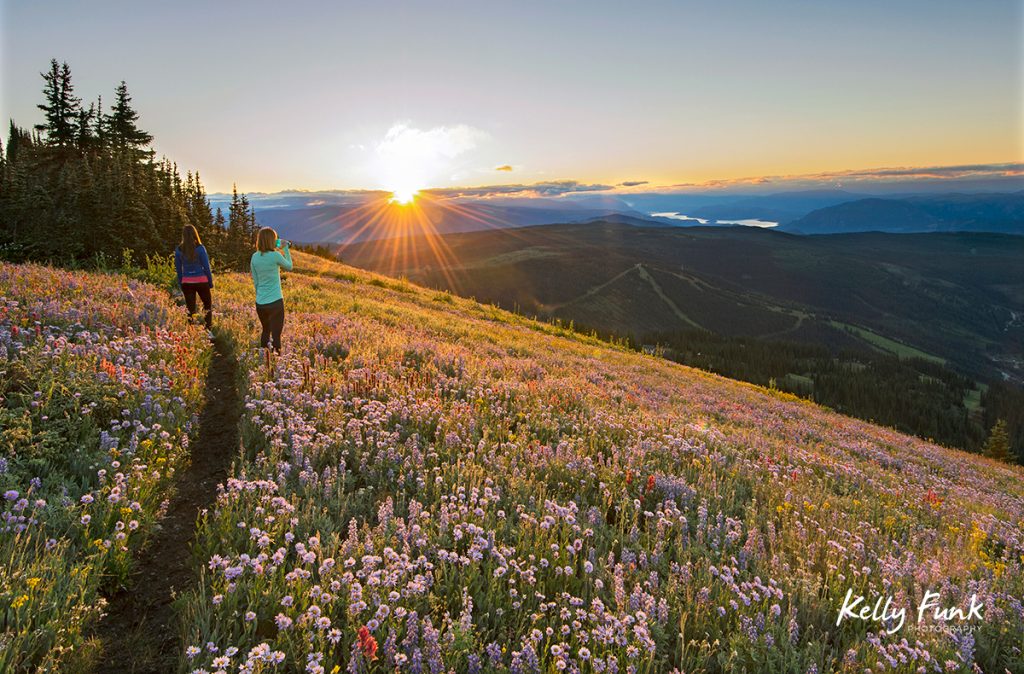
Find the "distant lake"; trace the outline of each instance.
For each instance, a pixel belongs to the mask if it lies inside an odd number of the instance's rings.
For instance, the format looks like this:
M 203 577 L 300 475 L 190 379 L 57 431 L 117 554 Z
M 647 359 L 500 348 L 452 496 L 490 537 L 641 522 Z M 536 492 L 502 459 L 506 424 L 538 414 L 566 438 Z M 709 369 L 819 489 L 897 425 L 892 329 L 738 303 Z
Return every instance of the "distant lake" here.
M 755 219 L 727 220 L 711 220 L 683 214 L 676 212 L 659 212 L 650 214 L 650 216 L 681 220 L 694 220 L 702 224 L 733 225 L 737 225 L 768 228 L 776 227 L 780 223 Z

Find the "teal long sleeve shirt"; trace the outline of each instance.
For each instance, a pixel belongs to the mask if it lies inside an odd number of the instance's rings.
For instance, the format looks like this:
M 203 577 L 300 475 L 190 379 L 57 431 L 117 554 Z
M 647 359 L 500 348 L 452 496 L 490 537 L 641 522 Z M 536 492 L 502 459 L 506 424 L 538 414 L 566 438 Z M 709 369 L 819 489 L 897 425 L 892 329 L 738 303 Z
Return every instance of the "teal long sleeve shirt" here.
M 283 299 L 283 295 L 281 287 L 280 271 L 282 268 L 287 271 L 292 270 L 293 265 L 289 247 L 283 247 L 283 253 L 276 251 L 263 252 L 257 251 L 251 256 L 250 267 L 256 295 L 256 304 L 268 304 Z

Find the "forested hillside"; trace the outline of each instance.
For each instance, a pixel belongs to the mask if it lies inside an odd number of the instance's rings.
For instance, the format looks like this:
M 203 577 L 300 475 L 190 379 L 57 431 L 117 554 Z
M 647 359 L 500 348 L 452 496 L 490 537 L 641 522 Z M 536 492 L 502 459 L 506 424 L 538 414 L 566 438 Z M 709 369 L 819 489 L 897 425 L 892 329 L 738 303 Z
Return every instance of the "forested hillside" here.
M 42 122 L 27 129 L 10 120 L 6 144 L 0 148 L 0 259 L 50 261 L 69 265 L 120 259 L 124 250 L 130 250 L 141 260 L 147 255 L 167 255 L 180 239 L 182 225 L 193 224 L 215 252 L 215 262 L 223 267 L 239 267 L 249 256 L 256 217 L 245 195 L 234 194 L 227 216 L 211 208 L 198 171 L 181 174 L 176 164 L 165 158 L 157 158 L 151 147 L 153 136 L 142 128 L 125 81 L 116 87 L 108 110 L 101 96 L 87 103 L 77 95 L 68 63 L 53 61 L 43 75 Z

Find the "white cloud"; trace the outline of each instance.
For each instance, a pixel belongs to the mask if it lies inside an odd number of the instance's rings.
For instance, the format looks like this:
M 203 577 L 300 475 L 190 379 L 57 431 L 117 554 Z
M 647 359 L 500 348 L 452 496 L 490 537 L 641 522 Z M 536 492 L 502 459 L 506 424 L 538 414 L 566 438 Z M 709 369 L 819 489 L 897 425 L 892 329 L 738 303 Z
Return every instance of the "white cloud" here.
M 423 130 L 400 123 L 392 126 L 387 132 L 384 139 L 377 145 L 377 153 L 383 156 L 417 157 L 434 160 L 442 158 L 452 159 L 476 147 L 478 143 L 487 137 L 486 132 L 467 125 L 443 126 Z
M 474 149 L 489 137 L 486 132 L 468 125 L 440 126 L 427 129 L 420 129 L 399 122 L 390 127 L 381 141 L 375 145 L 376 171 L 380 184 L 389 190 L 411 192 L 431 186 L 433 182 L 452 173 L 455 158 Z

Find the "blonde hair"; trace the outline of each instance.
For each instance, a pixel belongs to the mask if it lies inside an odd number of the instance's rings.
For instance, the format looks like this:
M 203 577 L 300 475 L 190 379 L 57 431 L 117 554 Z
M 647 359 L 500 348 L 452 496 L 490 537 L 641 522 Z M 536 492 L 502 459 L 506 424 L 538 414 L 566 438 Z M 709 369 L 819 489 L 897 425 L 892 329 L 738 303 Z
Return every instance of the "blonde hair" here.
M 256 239 L 256 248 L 261 254 L 267 252 L 273 251 L 276 247 L 276 242 L 278 237 L 276 231 L 269 227 L 263 227 L 258 232 Z

